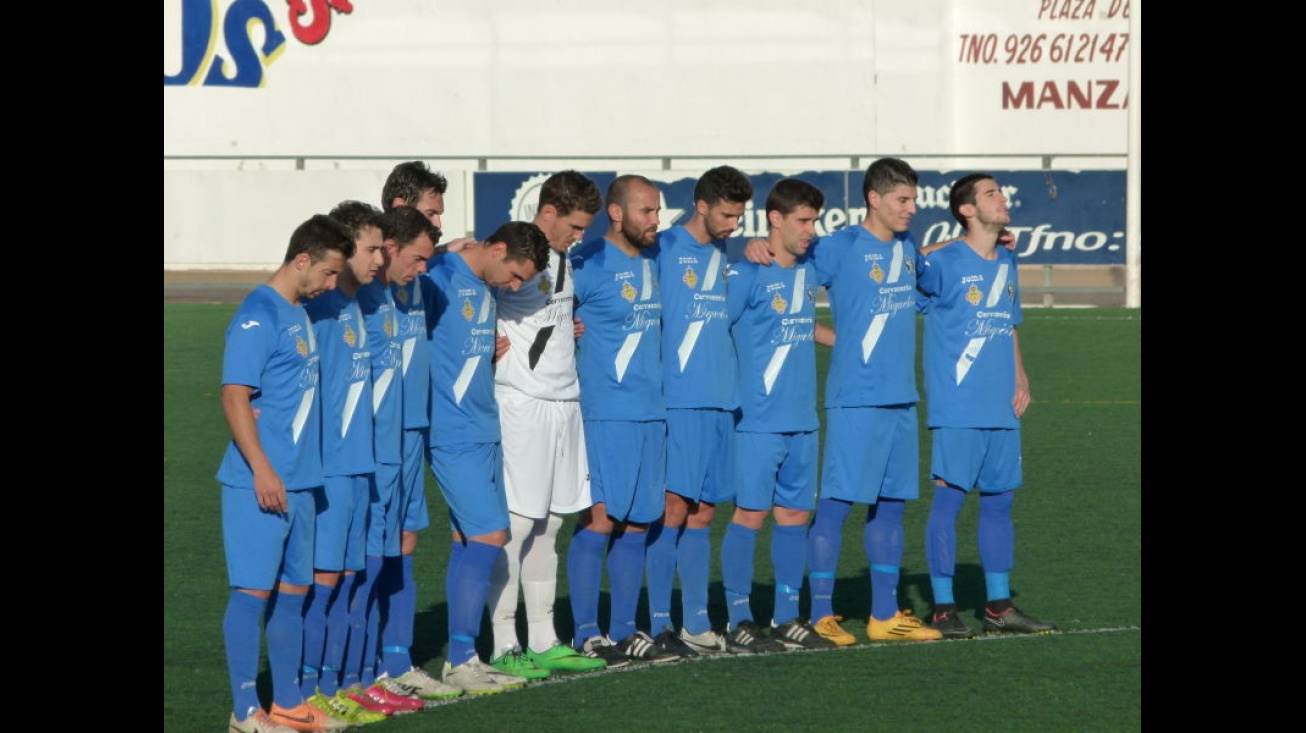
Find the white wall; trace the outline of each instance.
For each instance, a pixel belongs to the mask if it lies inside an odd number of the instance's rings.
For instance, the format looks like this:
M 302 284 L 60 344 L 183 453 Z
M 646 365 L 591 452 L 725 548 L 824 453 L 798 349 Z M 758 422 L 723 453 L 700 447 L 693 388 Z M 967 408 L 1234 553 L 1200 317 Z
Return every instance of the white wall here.
M 925 169 L 993 155 L 1000 168 L 1038 167 L 1039 156 L 1082 156 L 1086 168 L 1128 153 L 1127 93 L 1129 88 L 1127 0 L 851 0 L 797 4 L 789 0 L 666 0 L 646 7 L 601 0 L 393 0 L 353 3 L 352 13 L 297 17 L 279 0 L 164 0 L 164 200 L 165 268 L 266 267 L 277 262 L 294 225 L 348 197 L 379 203 L 381 182 L 396 161 L 423 158 L 451 179 L 444 227 L 452 237 L 469 231 L 468 170 L 611 169 L 634 171 L 669 167 L 703 170 L 715 159 L 745 169 L 850 169 L 882 155 L 898 155 Z M 296 27 L 317 26 L 308 44 Z M 775 166 L 762 158 L 791 160 L 793 165 Z

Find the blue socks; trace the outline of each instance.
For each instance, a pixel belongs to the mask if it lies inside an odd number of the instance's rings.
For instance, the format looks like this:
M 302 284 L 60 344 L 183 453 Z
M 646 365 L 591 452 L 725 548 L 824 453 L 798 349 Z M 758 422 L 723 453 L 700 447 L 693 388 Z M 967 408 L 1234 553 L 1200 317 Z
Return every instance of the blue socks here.
M 470 540 L 464 545 L 455 542 L 449 565 L 446 583 L 446 596 L 449 608 L 449 629 L 450 639 L 447 659 L 450 664 L 456 667 L 477 657 L 475 639 L 479 632 L 488 594 L 491 574 L 496 559 L 504 548 Z
M 1011 519 L 1014 491 L 993 494 L 979 494 L 978 543 L 981 564 L 985 572 L 987 601 L 1010 598 L 1009 574 L 1014 565 L 1014 527 Z
M 355 573 L 346 573 L 341 576 L 327 611 L 325 641 L 318 685 L 322 693 L 328 696 L 334 696 L 340 687 L 340 674 L 343 667 L 349 630 L 349 600 L 356 577 Z
M 863 532 L 864 549 L 869 562 L 871 593 L 871 616 L 882 621 L 892 618 L 898 611 L 897 590 L 900 577 L 900 568 L 903 545 L 903 531 L 902 520 L 906 502 L 899 500 L 882 499 L 868 508 L 868 519 Z
M 712 629 L 707 609 L 709 572 L 711 563 L 710 548 L 710 530 L 706 528 L 696 529 L 685 526 L 677 546 L 677 566 L 680 580 L 682 597 L 682 625 L 687 633 L 698 634 Z
M 376 651 L 376 638 L 374 632 L 369 637 L 369 628 L 373 619 L 379 615 L 375 606 L 375 584 L 381 570 L 383 559 L 379 556 L 368 556 L 365 560 L 365 570 L 356 574 L 349 600 L 349 634 L 344 658 L 341 685 L 347 687 L 366 682 L 369 686 L 373 680 Z
M 732 521 L 727 527 L 720 551 L 721 556 L 723 583 L 725 591 L 728 619 L 731 628 L 737 628 L 738 624 L 753 619 L 750 604 L 751 590 L 754 578 L 754 556 L 758 531 Z
M 956 541 L 955 523 L 964 502 L 966 492 L 953 487 L 936 485 L 931 511 L 926 527 L 926 556 L 929 569 L 934 603 L 938 605 L 956 604 L 953 594 L 953 580 L 955 573 Z
M 608 542 L 608 536 L 588 529 L 577 529 L 569 546 L 567 558 L 567 569 L 574 625 L 573 646 L 578 649 L 589 638 L 601 635 L 597 620 L 604 555 Z
M 265 626 L 274 702 L 284 708 L 295 708 L 304 701 L 297 682 L 303 647 L 303 617 L 306 594 L 294 594 L 277 591 L 273 593 L 267 605 Z
M 635 621 L 644 574 L 646 533 L 626 531 L 612 536 L 608 553 L 607 566 L 611 600 L 609 634 L 611 638 L 618 641 L 634 633 L 636 629 Z
M 808 547 L 809 579 L 811 594 L 811 616 L 814 621 L 833 615 L 832 598 L 841 544 L 842 527 L 852 505 L 848 502 L 832 499 L 820 499 L 814 519 L 808 534 Z
M 393 570 L 387 567 L 388 614 L 381 641 L 382 646 L 381 669 L 391 677 L 397 677 L 409 671 L 412 666 L 410 651 L 413 635 L 413 626 L 416 610 L 417 594 L 413 569 L 413 556 L 405 555 L 386 559 L 387 566 L 394 565 Z
M 228 668 L 233 698 L 233 712 L 239 721 L 249 717 L 251 711 L 262 710 L 256 687 L 260 653 L 260 624 L 266 603 L 264 599 L 233 589 L 230 594 L 223 622 L 223 633 L 226 650 Z
M 806 565 L 808 528 L 804 525 L 774 525 L 771 546 L 771 558 L 775 575 L 775 592 L 773 620 L 776 624 L 782 624 L 799 616 L 799 601 Z
M 323 662 L 327 629 L 327 610 L 336 589 L 330 586 L 315 583 L 310 590 L 305 609 L 303 625 L 303 650 L 300 683 L 301 694 L 306 698 L 315 694 L 320 682 L 320 672 Z
M 645 569 L 647 577 L 648 602 L 650 617 L 650 627 L 655 633 L 667 626 L 675 628 L 671 615 L 671 603 L 677 564 L 677 546 L 681 528 L 668 527 L 660 522 L 650 523 L 646 536 L 646 548 Z

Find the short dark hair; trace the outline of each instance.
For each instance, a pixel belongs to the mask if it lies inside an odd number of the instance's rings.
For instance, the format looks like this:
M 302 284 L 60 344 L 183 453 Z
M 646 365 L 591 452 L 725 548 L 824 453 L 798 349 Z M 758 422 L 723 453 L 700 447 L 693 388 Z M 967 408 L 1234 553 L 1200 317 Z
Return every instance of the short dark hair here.
M 431 224 L 430 220 L 419 211 L 411 206 L 400 206 L 385 212 L 382 222 L 382 231 L 384 239 L 396 241 L 399 250 L 409 245 L 423 233 L 427 233 L 431 239 L 433 243 L 437 243 L 441 235 L 440 229 Z
M 602 201 L 596 184 L 590 179 L 577 171 L 569 169 L 553 174 L 543 184 L 540 190 L 537 210 L 545 205 L 552 205 L 560 216 L 565 216 L 577 209 L 593 215 L 602 207 Z
M 895 158 L 881 158 L 870 164 L 864 176 L 863 185 L 863 201 L 872 190 L 884 195 L 889 193 L 899 185 L 919 186 L 919 177 L 915 170 L 905 161 Z
M 382 206 L 385 211 L 390 211 L 396 198 L 403 200 L 407 205 L 412 206 L 421 198 L 425 191 L 430 190 L 442 195 L 447 191 L 447 180 L 442 174 L 432 171 L 424 161 L 408 161 L 395 166 L 387 177 L 382 190 Z
M 985 180 L 997 180 L 991 175 L 986 173 L 978 172 L 961 177 L 952 184 L 949 196 L 950 201 L 949 206 L 953 217 L 960 223 L 962 227 L 967 229 L 967 218 L 960 213 L 960 207 L 967 204 L 975 204 L 977 194 L 976 189 L 979 182 Z
M 694 201 L 704 200 L 710 205 L 725 201 L 737 203 L 747 203 L 752 200 L 753 190 L 750 180 L 739 170 L 731 166 L 725 165 L 709 169 L 696 182 L 694 193 Z
M 511 221 L 503 224 L 486 240 L 487 244 L 502 242 L 507 245 L 505 260 L 516 261 L 531 261 L 538 272 L 548 269 L 551 249 L 547 237 L 535 223 L 519 221 Z
M 364 230 L 371 227 L 383 230 L 383 214 L 381 210 L 370 204 L 356 200 L 346 200 L 339 203 L 331 210 L 329 215 L 344 225 L 349 232 L 355 242 Z
M 322 214 L 316 214 L 296 227 L 292 234 L 282 264 L 290 263 L 300 254 L 308 254 L 312 262 L 322 261 L 330 251 L 340 252 L 346 260 L 351 258 L 355 251 L 354 239 L 344 225 L 330 216 Z
M 824 195 L 818 187 L 804 180 L 796 178 L 785 178 L 776 182 L 769 193 L 766 202 L 766 212 L 776 211 L 783 215 L 790 214 L 801 205 L 808 205 L 819 213 L 824 205 Z

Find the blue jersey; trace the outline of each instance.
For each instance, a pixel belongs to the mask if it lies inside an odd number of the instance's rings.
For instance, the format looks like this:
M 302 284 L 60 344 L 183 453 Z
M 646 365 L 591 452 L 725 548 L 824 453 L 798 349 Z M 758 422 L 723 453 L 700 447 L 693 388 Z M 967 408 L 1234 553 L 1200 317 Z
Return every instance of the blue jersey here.
M 746 432 L 797 432 L 818 430 L 819 424 L 816 408 L 815 311 L 816 273 L 809 261 L 803 257 L 793 267 L 784 268 L 775 263 L 767 268 L 748 261 L 740 261 L 729 268 L 729 306 L 730 328 L 738 361 L 738 399 L 740 414 L 735 429 Z
M 676 226 L 661 233 L 655 248 L 662 301 L 662 343 L 663 389 L 667 408 L 713 408 L 730 410 L 735 407 L 736 362 L 729 331 L 725 271 L 727 261 L 724 242 L 701 243 L 683 226 Z
M 989 428 L 1015 428 L 1020 425 L 1012 404 L 1016 381 L 1014 333 L 1022 318 L 1016 256 L 1010 249 L 998 246 L 996 260 L 984 260 L 962 240 L 932 252 L 925 258 L 919 284 L 922 292 L 930 297 L 925 317 L 924 367 L 926 386 L 928 427 Z
M 252 387 L 251 404 L 257 415 L 256 424 L 261 447 L 287 490 L 303 490 L 323 485 L 320 432 L 320 407 L 317 394 L 320 360 L 312 327 L 303 307 L 289 302 L 268 285 L 260 285 L 247 296 L 236 311 L 226 331 L 222 383 Z M 216 476 L 223 485 L 253 489 L 253 471 L 233 439 L 228 446 Z
M 312 323 L 321 357 L 322 447 L 323 472 L 327 476 L 352 476 L 374 472 L 371 359 L 362 312 L 356 301 L 337 289 L 325 292 L 307 303 L 306 309 Z
M 377 463 L 400 465 L 402 457 L 402 408 L 403 404 L 402 357 L 397 310 L 389 287 L 378 279 L 358 289 L 356 297 L 364 319 L 368 348 L 370 352 L 373 383 L 372 414 L 374 421 L 374 458 Z
M 880 240 L 859 224 L 812 242 L 808 255 L 816 269 L 820 284 L 826 287 L 836 334 L 825 390 L 826 408 L 903 405 L 917 402 L 915 351 L 917 322 L 916 278 L 920 263 L 918 246 L 906 231 L 886 242 Z
M 496 336 L 496 305 L 492 292 L 483 280 L 472 272 L 460 254 L 448 253 L 435 259 L 426 277 L 431 283 L 427 317 L 431 335 L 427 342 L 430 353 L 430 371 L 432 383 L 430 424 L 436 427 L 431 436 L 431 445 L 498 442 L 501 436 L 497 403 L 494 392 L 493 360 Z
M 643 251 L 634 257 L 628 256 L 605 238 L 599 238 L 573 248 L 570 262 L 574 276 L 575 315 L 583 321 L 585 330 L 579 341 L 577 358 L 582 414 L 586 420 L 654 421 L 666 419 L 662 388 L 661 345 L 661 302 L 652 252 Z
M 425 299 L 430 295 L 423 292 L 423 285 L 429 287 L 429 281 L 419 277 L 414 279 L 406 286 L 392 286 L 391 290 L 397 310 L 402 358 L 403 396 L 403 429 L 417 429 L 429 427 L 430 370 L 429 365 L 430 352 L 425 344 L 428 332 L 426 317 Z

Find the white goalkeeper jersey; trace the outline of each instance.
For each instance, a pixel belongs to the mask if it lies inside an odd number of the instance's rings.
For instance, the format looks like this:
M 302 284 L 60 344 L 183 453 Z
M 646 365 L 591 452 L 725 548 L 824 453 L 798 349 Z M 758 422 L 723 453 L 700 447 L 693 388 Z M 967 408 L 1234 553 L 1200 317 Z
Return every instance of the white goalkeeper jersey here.
M 574 284 L 566 252 L 550 251 L 550 266 L 525 283 L 515 292 L 504 289 L 496 290 L 498 334 L 509 337 L 511 348 L 495 364 L 495 383 L 498 388 L 511 388 L 538 399 L 574 401 L 579 399 L 573 319 Z

